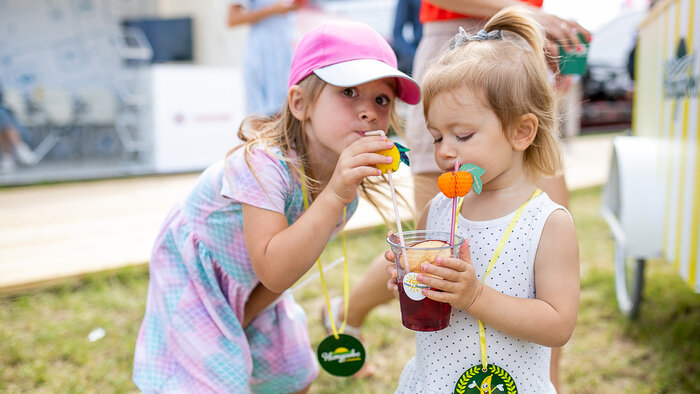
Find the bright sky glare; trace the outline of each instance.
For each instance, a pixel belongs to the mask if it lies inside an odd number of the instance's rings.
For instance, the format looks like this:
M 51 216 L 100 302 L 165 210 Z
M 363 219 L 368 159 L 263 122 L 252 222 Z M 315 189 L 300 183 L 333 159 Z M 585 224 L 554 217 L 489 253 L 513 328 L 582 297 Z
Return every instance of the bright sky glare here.
M 568 0 L 544 0 L 543 9 L 548 12 L 567 19 L 571 19 L 576 21 L 591 32 L 595 32 L 598 28 L 620 15 L 621 12 L 644 10 L 648 7 L 648 0 L 592 0 L 580 1 Z

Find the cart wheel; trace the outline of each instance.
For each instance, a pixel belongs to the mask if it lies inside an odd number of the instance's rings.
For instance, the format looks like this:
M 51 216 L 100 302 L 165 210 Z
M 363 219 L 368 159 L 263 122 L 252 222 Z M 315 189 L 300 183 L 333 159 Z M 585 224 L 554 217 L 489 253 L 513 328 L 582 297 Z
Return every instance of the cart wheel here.
M 616 295 L 620 310 L 631 319 L 635 318 L 638 314 L 642 298 L 644 281 L 645 259 L 628 257 L 624 255 L 624 247 L 619 241 L 615 241 L 615 281 Z

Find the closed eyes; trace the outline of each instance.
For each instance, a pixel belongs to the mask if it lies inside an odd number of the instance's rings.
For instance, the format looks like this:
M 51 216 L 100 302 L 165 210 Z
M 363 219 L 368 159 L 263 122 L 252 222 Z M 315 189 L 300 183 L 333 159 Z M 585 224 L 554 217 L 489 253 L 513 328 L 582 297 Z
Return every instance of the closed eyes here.
M 470 133 L 470 134 L 463 136 L 461 136 L 455 135 L 455 139 L 459 142 L 465 142 L 471 139 L 474 134 L 475 133 Z M 434 139 L 434 144 L 438 144 L 442 142 L 443 138 L 441 137 Z

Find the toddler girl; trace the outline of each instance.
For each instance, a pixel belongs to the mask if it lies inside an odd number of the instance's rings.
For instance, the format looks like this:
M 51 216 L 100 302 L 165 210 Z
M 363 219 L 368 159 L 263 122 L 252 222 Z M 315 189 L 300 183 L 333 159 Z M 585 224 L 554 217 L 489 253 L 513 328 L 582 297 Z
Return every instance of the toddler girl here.
M 422 290 L 427 298 L 452 304 L 451 324 L 442 331 L 416 333 L 416 356 L 405 365 L 398 386 L 397 393 L 442 393 L 459 391 L 472 393 L 511 392 L 542 394 L 556 392 L 549 378 L 550 348 L 565 345 L 572 333 L 577 315 L 579 296 L 579 267 L 578 248 L 574 225 L 568 212 L 538 190 L 535 183 L 540 177 L 555 175 L 561 168 L 558 146 L 551 131 L 554 126 L 554 102 L 543 50 L 544 37 L 538 24 L 523 9 L 509 8 L 498 13 L 475 36 L 460 30 L 451 44 L 451 49 L 425 75 L 422 90 L 427 126 L 435 144 L 435 160 L 443 172 L 454 170 L 455 162 L 475 164 L 485 169 L 482 193 L 468 192 L 458 216 L 457 234 L 468 240 L 460 251 L 460 259 L 439 258 L 434 265 L 423 263 L 422 271 L 435 276 L 420 274 L 417 280 L 433 288 Z M 434 230 L 450 231 L 452 201 L 440 193 L 433 198 L 418 227 Z M 389 289 L 397 291 L 396 269 L 389 265 Z M 393 262 L 393 254 L 387 251 L 386 257 Z

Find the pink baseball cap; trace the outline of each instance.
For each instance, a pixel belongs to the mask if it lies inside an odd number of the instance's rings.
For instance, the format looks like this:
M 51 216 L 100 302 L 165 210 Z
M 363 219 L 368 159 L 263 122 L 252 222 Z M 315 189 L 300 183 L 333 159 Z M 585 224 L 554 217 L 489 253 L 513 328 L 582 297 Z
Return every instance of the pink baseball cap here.
M 297 45 L 291 66 L 289 87 L 293 86 L 312 73 L 331 85 L 343 87 L 355 86 L 383 78 L 394 77 L 397 82 L 397 97 L 409 104 L 417 104 L 420 99 L 420 89 L 415 80 L 397 69 L 397 61 L 395 53 L 385 39 L 369 25 L 360 22 L 334 21 L 321 24 L 304 35 Z

